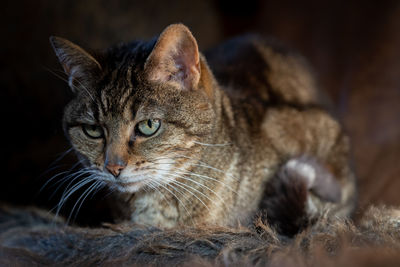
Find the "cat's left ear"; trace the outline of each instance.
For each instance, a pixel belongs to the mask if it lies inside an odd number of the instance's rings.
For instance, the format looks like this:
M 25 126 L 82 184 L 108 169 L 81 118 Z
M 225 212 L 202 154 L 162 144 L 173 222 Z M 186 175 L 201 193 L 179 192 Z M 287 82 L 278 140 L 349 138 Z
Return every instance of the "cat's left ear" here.
M 65 72 L 68 76 L 68 82 L 72 90 L 75 92 L 77 88 L 82 85 L 85 86 L 89 86 L 88 82 L 89 83 L 97 77 L 95 77 L 101 70 L 101 66 L 97 60 L 91 55 L 79 46 L 65 39 L 58 37 L 50 36 L 50 42 L 59 60 L 62 65 Z M 76 80 L 78 82 L 75 84 Z
M 185 90 L 194 89 L 198 86 L 200 78 L 200 63 L 198 47 L 195 39 L 187 27 L 181 24 L 173 24 L 165 29 L 160 36 L 153 50 L 147 59 L 145 65 L 145 70 L 150 81 L 173 84 Z

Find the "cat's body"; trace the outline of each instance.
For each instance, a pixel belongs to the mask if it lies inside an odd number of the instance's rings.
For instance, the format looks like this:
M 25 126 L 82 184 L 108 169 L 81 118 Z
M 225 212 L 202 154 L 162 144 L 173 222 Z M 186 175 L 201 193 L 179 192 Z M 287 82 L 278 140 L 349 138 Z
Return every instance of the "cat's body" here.
M 293 211 L 300 217 L 310 217 L 329 208 L 330 212 L 343 216 L 349 215 L 354 206 L 355 190 L 354 177 L 348 162 L 349 144 L 337 121 L 319 107 L 320 101 L 313 76 L 302 58 L 269 41 L 253 36 L 235 39 L 207 53 L 205 57 L 198 53 L 196 41 L 184 25 L 172 25 L 162 33 L 156 44 L 139 42 L 114 48 L 105 55 L 93 57 L 72 43 L 58 38 L 52 40 L 53 46 L 70 79 L 70 84 L 77 96 L 66 108 L 64 122 L 67 135 L 84 164 L 96 179 L 101 180 L 118 189 L 127 200 L 123 209 L 129 210 L 132 222 L 168 227 L 186 224 L 209 224 L 228 225 L 249 220 L 260 207 L 267 210 L 267 215 L 277 224 L 296 223 L 282 210 Z

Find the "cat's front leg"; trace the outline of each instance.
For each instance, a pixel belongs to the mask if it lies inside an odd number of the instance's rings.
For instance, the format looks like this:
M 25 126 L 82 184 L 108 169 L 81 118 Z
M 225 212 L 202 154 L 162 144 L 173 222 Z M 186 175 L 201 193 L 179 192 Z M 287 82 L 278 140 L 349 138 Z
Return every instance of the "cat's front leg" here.
M 336 206 L 341 200 L 342 191 L 339 183 L 332 174 L 315 159 L 307 156 L 300 156 L 289 160 L 281 166 L 276 174 L 267 185 L 264 197 L 260 207 L 265 211 L 268 222 L 276 228 L 279 233 L 291 236 L 295 234 L 308 225 L 322 213 Z

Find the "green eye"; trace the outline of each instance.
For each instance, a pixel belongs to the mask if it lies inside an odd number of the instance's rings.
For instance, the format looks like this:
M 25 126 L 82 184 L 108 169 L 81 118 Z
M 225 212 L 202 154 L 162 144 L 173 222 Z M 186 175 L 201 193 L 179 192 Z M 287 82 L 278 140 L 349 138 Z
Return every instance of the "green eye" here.
M 97 125 L 82 125 L 82 129 L 85 134 L 89 137 L 95 139 L 104 137 L 103 136 L 103 131 L 102 127 L 101 127 Z
M 137 128 L 138 132 L 142 135 L 146 136 L 150 136 L 156 133 L 158 129 L 159 129 L 161 124 L 160 120 L 156 119 L 147 119 L 149 120 L 142 121 L 138 123 Z

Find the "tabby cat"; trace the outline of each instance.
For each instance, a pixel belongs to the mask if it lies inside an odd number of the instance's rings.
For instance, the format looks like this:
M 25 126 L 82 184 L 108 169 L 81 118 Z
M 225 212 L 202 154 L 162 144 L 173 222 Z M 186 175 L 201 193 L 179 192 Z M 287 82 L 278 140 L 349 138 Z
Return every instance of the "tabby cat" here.
M 84 167 L 79 173 L 89 174 L 87 181 L 94 181 L 91 190 L 105 183 L 126 200 L 123 208 L 129 212 L 131 221 L 142 224 L 169 228 L 181 225 L 211 224 L 224 226 L 247 222 L 259 210 L 266 210 L 266 218 L 281 231 L 292 232 L 321 212 L 328 212 L 338 216 L 348 216 L 354 208 L 355 196 L 355 179 L 349 164 L 349 142 L 337 121 L 321 108 L 321 99 L 313 76 L 304 60 L 275 41 L 251 35 L 234 39 L 204 54 L 199 52 L 196 40 L 185 25 L 175 24 L 166 28 L 159 37 L 149 42 L 136 41 L 116 46 L 101 53 L 89 53 L 67 40 L 57 37 L 49 39 L 68 77 L 68 82 L 75 96 L 65 109 L 63 123 L 65 132 Z

